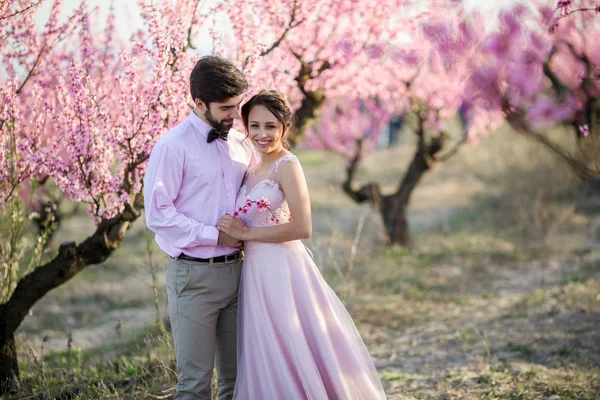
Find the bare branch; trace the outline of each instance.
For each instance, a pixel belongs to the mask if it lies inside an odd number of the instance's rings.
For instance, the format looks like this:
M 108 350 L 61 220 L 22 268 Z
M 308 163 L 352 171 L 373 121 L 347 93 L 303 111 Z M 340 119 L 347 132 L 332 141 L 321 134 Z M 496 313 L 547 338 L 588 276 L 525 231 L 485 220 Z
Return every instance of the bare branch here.
M 438 156 L 434 156 L 434 160 L 438 162 L 444 162 L 448 160 L 456 154 L 457 154 L 459 149 L 467 142 L 467 138 L 463 137 L 460 141 L 456 143 L 454 147 L 447 152 L 446 154 Z
M 356 148 L 355 153 L 353 157 L 348 165 L 346 169 L 346 180 L 342 186 L 345 192 L 352 198 L 356 201 L 360 201 L 357 199 L 358 195 L 352 188 L 352 183 L 354 179 L 358 164 L 362 156 L 364 138 L 360 138 L 356 140 Z
M 364 149 L 363 145 L 364 143 L 364 138 L 360 138 L 356 140 L 356 148 L 355 153 L 346 170 L 347 175 L 346 180 L 342 185 L 344 192 L 353 200 L 358 203 L 361 203 L 365 201 L 371 201 L 376 208 L 380 209 L 381 194 L 379 185 L 375 183 L 369 183 L 363 186 L 358 190 L 354 190 L 352 186 L 355 174 Z
M 532 132 L 520 114 L 516 113 L 507 113 L 507 120 L 511 126 L 516 131 L 533 139 L 545 146 L 565 161 L 576 175 L 584 179 L 598 179 L 600 176 L 600 171 L 590 168 L 584 163 L 571 155 L 569 151 L 553 141 L 545 135 Z

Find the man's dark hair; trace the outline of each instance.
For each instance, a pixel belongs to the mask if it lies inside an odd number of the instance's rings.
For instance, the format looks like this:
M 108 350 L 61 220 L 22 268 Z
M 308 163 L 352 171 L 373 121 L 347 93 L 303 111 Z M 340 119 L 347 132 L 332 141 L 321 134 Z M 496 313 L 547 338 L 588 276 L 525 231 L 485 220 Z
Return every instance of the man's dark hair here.
M 248 84 L 242 73 L 234 64 L 227 60 L 216 56 L 203 56 L 196 63 L 190 75 L 190 92 L 193 100 L 199 99 L 207 105 L 212 102 L 224 102 L 233 97 L 243 94 L 248 88 Z

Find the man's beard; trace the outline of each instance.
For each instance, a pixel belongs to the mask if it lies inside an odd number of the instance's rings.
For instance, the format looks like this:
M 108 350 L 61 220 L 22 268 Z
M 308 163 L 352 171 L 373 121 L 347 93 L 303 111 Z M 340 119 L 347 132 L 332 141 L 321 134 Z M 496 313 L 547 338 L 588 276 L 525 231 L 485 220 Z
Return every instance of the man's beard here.
M 207 122 L 214 128 L 219 131 L 227 134 L 232 127 L 233 125 L 233 121 L 232 119 L 230 123 L 224 123 L 225 120 L 218 122 L 212 115 L 209 109 L 207 109 L 204 115 L 206 119 Z

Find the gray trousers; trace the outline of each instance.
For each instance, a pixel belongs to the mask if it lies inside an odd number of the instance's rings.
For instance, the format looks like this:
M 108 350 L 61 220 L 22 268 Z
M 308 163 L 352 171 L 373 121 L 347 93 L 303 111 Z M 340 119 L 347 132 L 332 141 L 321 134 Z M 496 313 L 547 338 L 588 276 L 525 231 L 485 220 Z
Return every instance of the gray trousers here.
M 219 400 L 232 400 L 237 372 L 237 354 L 236 350 L 238 289 L 241 273 L 242 261 L 227 263 L 202 263 L 178 259 L 169 257 L 166 280 L 169 311 L 177 364 L 178 382 L 176 389 L 176 400 L 211 400 L 211 384 L 215 362 L 217 371 Z

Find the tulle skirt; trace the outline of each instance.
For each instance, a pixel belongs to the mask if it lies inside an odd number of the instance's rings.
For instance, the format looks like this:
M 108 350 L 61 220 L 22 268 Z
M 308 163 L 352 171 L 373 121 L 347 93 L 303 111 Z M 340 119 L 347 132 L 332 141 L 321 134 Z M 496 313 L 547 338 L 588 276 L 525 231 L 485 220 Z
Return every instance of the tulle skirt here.
M 238 400 L 289 400 L 300 399 L 323 400 L 329 399 L 352 400 L 370 400 L 385 399 L 385 393 L 369 353 L 345 307 L 323 278 L 307 249 L 299 240 L 280 244 L 246 243 L 240 291 L 238 334 L 238 374 L 234 397 Z

